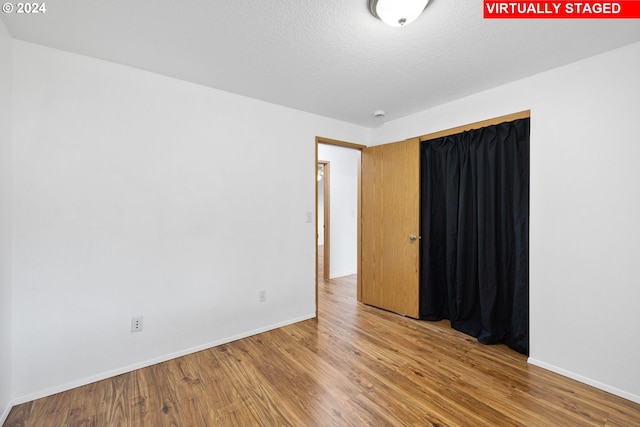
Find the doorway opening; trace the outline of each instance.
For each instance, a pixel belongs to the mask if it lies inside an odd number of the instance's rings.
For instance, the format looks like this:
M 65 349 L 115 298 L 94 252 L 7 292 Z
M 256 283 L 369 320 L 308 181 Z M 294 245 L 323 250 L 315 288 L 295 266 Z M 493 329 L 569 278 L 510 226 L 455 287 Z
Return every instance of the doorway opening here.
M 318 313 L 318 281 L 328 285 L 330 280 L 345 276 L 357 275 L 359 259 L 359 238 L 360 150 L 365 146 L 356 144 L 316 137 L 316 161 L 315 174 L 317 183 L 316 188 L 316 317 Z

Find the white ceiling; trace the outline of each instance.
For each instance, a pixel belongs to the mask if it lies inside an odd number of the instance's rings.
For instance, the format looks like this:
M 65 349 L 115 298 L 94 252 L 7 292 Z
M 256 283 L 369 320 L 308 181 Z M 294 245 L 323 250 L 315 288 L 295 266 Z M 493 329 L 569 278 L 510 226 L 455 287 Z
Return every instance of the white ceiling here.
M 294 108 L 366 126 L 380 124 L 371 116 L 375 109 L 387 110 L 386 120 L 391 120 L 452 100 L 640 40 L 640 20 L 483 20 L 481 0 L 432 0 L 422 16 L 405 28 L 390 28 L 369 14 L 365 0 L 56 0 L 46 3 L 47 13 L 39 15 L 2 14 L 1 18 L 14 38 L 110 61 Z

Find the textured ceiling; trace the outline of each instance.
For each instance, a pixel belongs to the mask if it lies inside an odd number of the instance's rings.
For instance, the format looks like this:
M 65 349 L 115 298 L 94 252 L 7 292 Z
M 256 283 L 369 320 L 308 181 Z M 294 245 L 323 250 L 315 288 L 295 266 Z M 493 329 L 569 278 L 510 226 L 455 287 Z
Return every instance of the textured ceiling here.
M 432 0 L 422 16 L 406 28 L 390 28 L 369 14 L 366 0 L 58 0 L 47 3 L 47 13 L 39 15 L 2 14 L 1 18 L 14 38 L 119 63 L 309 112 L 366 126 L 380 124 L 371 116 L 374 110 L 385 109 L 390 120 L 640 40 L 640 20 L 483 20 L 481 0 Z

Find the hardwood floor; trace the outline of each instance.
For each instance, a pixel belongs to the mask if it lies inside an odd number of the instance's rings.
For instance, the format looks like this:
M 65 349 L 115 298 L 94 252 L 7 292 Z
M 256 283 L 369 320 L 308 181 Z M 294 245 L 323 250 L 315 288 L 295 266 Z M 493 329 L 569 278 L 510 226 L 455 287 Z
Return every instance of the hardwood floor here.
M 526 363 L 526 357 L 503 346 L 483 346 L 474 339 L 449 328 L 446 321 L 436 323 L 417 321 L 356 303 L 355 276 L 319 283 L 320 318 L 302 322 L 129 373 L 14 407 L 4 426 L 289 426 L 514 426 L 640 426 L 640 405 L 625 400 Z

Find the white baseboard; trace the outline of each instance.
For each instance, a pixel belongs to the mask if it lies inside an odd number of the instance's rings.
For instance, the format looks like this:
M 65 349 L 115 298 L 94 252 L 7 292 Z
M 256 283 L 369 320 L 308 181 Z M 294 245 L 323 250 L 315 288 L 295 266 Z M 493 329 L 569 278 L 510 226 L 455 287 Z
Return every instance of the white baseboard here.
M 528 358 L 528 363 L 559 374 L 610 393 L 631 401 L 636 403 L 640 403 L 640 396 L 616 388 L 584 376 L 575 373 L 538 360 L 530 358 Z
M 14 405 L 13 405 L 11 401 L 9 402 L 8 402 L 7 406 L 4 410 L 0 415 L 0 426 L 4 425 L 5 421 L 6 421 L 11 410 Z
M 333 279 L 346 276 L 357 274 L 357 271 L 352 271 L 354 272 L 339 272 L 334 274 L 330 274 L 330 279 Z
M 214 347 L 244 338 L 303 321 L 315 318 L 315 313 L 278 323 L 204 344 L 130 365 L 58 386 L 52 387 L 42 391 L 21 396 L 13 400 L 13 406 L 21 404 L 86 385 L 109 378 L 143 368 Z M 7 417 L 11 407 L 6 412 Z

